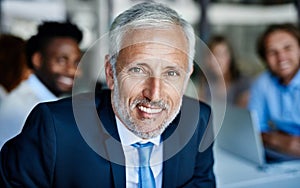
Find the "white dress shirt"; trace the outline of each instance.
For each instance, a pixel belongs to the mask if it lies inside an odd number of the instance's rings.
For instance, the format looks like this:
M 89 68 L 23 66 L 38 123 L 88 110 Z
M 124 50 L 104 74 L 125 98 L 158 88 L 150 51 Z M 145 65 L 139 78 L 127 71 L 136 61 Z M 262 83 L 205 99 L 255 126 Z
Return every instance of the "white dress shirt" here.
M 126 170 L 126 188 L 137 188 L 138 186 L 138 169 L 139 161 L 137 148 L 133 147 L 132 144 L 134 144 L 138 142 L 143 143 L 151 142 L 154 144 L 150 159 L 150 166 L 154 176 L 156 185 L 157 188 L 162 186 L 162 173 L 163 167 L 162 163 L 163 157 L 163 148 L 161 142 L 160 143 L 161 137 L 159 136 L 152 139 L 146 140 L 145 140 L 137 136 L 127 129 L 123 123 L 116 117 L 117 127 L 120 138 L 125 156 Z
M 34 106 L 41 102 L 57 100 L 57 97 L 48 90 L 39 80 L 33 73 L 28 79 L 23 81 L 20 85 L 7 95 L 3 101 L 1 102 L 0 109 L 0 149 L 6 141 L 15 136 L 22 130 L 23 126 L 28 115 L 30 113 Z
M 1 104 L 1 103 L 8 94 L 5 88 L 1 85 L 0 86 L 0 106 Z

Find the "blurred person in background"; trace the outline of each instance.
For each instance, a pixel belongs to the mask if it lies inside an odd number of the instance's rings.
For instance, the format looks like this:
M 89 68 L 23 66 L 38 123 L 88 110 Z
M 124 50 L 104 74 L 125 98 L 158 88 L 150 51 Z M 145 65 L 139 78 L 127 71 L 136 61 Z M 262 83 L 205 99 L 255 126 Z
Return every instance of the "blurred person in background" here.
M 283 24 L 278 24 L 270 25 L 258 40 L 257 52 L 266 64 L 267 70 L 260 75 L 253 84 L 250 95 L 249 105 L 249 109 L 257 113 L 259 122 L 260 129 L 262 133 L 262 137 L 266 150 L 267 157 L 271 160 L 276 160 L 276 161 L 300 158 L 300 73 L 299 69 L 300 63 L 300 35 L 297 27 L 288 23 Z
M 26 55 L 28 67 L 31 68 L 34 74 L 31 74 L 28 79 L 22 82 L 19 87 L 9 94 L 3 102 L 0 108 L 0 147 L 2 147 L 3 143 L 20 132 L 29 113 L 37 103 L 54 100 L 71 94 L 73 83 L 76 76 L 80 76 L 81 71 L 77 69 L 81 56 L 81 52 L 79 45 L 83 37 L 82 32 L 77 26 L 71 23 L 49 22 L 45 22 L 38 26 L 38 32 L 27 41 L 26 48 Z
M 0 37 L 0 106 L 3 98 L 19 85 L 21 81 L 27 79 L 31 72 L 26 63 L 25 46 L 25 41 L 21 38 L 17 36 L 10 34 L 1 34 Z
M 205 74 L 202 73 L 200 80 L 200 89 L 199 91 L 201 99 L 207 102 L 211 102 L 211 96 L 212 92 L 216 92 L 214 94 L 218 100 L 223 100 L 227 102 L 227 104 L 239 106 L 245 108 L 248 102 L 249 90 L 251 83 L 249 78 L 241 73 L 236 63 L 233 50 L 231 45 L 228 40 L 224 36 L 220 35 L 216 35 L 211 37 L 208 43 L 208 47 L 210 50 L 204 64 L 205 70 Z M 208 86 L 208 81 L 212 82 Z

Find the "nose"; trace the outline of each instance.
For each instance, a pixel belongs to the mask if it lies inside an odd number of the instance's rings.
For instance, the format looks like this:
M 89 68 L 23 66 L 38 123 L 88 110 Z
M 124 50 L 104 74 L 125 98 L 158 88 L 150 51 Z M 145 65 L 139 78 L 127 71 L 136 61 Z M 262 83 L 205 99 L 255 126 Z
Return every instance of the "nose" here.
M 146 83 L 145 89 L 143 91 L 143 96 L 150 100 L 150 101 L 154 101 L 162 99 L 161 98 L 162 82 L 160 78 L 154 77 L 149 77 L 146 82 L 145 85 Z
M 286 53 L 284 51 L 280 51 L 277 53 L 277 57 L 279 61 L 284 61 L 286 58 Z

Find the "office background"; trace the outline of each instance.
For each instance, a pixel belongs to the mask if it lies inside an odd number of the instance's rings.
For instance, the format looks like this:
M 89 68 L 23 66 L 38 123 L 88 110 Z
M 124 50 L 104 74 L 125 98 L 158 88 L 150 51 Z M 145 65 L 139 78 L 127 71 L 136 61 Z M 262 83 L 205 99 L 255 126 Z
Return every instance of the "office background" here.
M 235 51 L 236 58 L 240 69 L 247 75 L 254 76 L 262 71 L 264 68 L 261 61 L 255 52 L 255 43 L 258 36 L 268 24 L 275 23 L 291 22 L 297 24 L 299 21 L 299 5 L 298 0 L 160 0 L 160 2 L 166 3 L 176 10 L 186 19 L 194 25 L 198 35 L 205 43 L 211 35 L 218 34 L 222 34 L 226 36 L 232 44 Z M 84 31 L 84 38 L 81 45 L 82 50 L 87 50 L 98 39 L 107 33 L 110 24 L 112 20 L 116 15 L 130 6 L 139 2 L 139 0 L 0 0 L 0 33 L 7 32 L 15 34 L 26 39 L 36 32 L 36 27 L 42 20 L 69 20 L 77 24 Z M 103 82 L 103 75 L 98 76 L 93 72 L 94 68 L 93 66 L 86 68 L 89 76 Z M 97 59 L 99 57 L 90 57 Z
M 299 0 L 161 0 L 159 1 L 167 4 L 176 10 L 187 20 L 194 25 L 197 34 L 205 43 L 213 34 L 221 34 L 227 37 L 233 46 L 238 64 L 243 73 L 254 77 L 264 69 L 262 62 L 258 57 L 255 51 L 255 44 L 257 38 L 267 25 L 274 23 L 281 23 L 288 22 L 299 24 Z M 54 20 L 58 21 L 69 20 L 79 26 L 84 31 L 84 37 L 81 46 L 82 50 L 87 51 L 100 38 L 108 32 L 109 26 L 115 16 L 122 11 L 139 2 L 139 0 L 0 0 L 0 33 L 11 33 L 27 39 L 36 32 L 37 26 L 42 20 Z M 216 174 L 219 187 L 283 187 L 281 186 L 290 187 L 300 185 L 300 171 L 292 171 L 285 173 L 279 172 L 262 171 L 252 164 L 247 161 L 238 158 L 215 147 L 216 153 Z M 98 64 L 91 64 L 84 69 L 89 79 L 96 79 L 103 83 L 104 77 L 97 74 L 99 68 L 95 69 Z M 88 62 L 105 62 L 98 56 L 86 56 Z

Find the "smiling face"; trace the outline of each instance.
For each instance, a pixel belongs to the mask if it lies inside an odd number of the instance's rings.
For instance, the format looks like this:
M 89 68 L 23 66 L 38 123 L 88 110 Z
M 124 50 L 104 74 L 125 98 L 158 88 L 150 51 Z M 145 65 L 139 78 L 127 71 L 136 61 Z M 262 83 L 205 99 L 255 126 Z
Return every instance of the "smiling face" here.
M 278 30 L 272 33 L 266 38 L 265 42 L 266 52 L 266 56 L 267 64 L 271 71 L 280 78 L 283 84 L 288 84 L 292 79 L 299 69 L 300 61 L 300 48 L 296 38 L 287 32 Z
M 80 70 L 77 71 L 77 67 L 79 63 L 81 56 L 81 52 L 76 41 L 70 38 L 66 37 L 59 37 L 52 40 L 48 46 L 43 54 L 39 53 L 34 54 L 33 61 L 35 68 L 36 74 L 39 78 L 46 86 L 49 90 L 57 96 L 71 92 L 73 84 L 75 77 L 81 74 Z
M 127 34 L 122 44 L 122 49 L 118 56 L 116 66 L 116 76 L 115 78 L 110 63 L 106 63 L 106 73 L 107 83 L 112 92 L 112 100 L 114 112 L 127 128 L 140 137 L 146 139 L 155 137 L 161 134 L 178 113 L 180 108 L 185 87 L 192 71 L 188 72 L 188 57 L 187 52 L 188 46 L 187 41 L 182 31 L 175 28 L 165 30 L 156 30 L 152 29 L 136 30 Z

